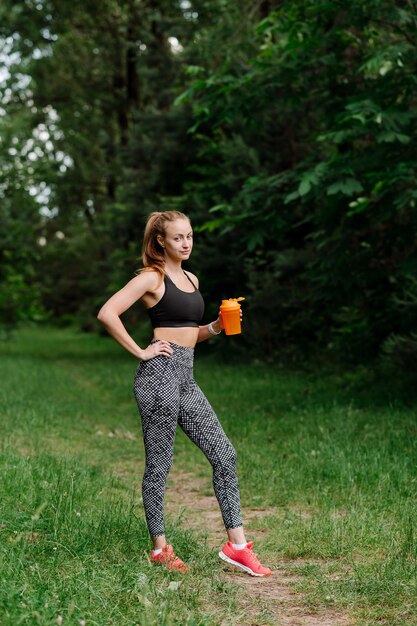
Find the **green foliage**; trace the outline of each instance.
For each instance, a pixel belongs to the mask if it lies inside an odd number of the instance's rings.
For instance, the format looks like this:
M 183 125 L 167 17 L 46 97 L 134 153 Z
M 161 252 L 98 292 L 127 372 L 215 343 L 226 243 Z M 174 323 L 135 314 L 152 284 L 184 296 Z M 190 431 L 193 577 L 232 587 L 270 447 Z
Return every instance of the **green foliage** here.
M 393 306 L 400 321 L 398 325 L 398 331 L 390 334 L 384 342 L 382 349 L 384 360 L 390 367 L 393 372 L 397 368 L 411 372 L 415 371 L 417 360 L 417 334 L 411 330 L 413 324 L 417 313 L 417 278 L 413 275 L 405 275 L 403 287 L 399 290 L 400 296 L 398 295 L 393 298 Z
M 294 257 L 294 248 L 304 260 L 292 276 L 290 294 L 297 293 L 298 306 L 293 311 L 292 326 L 283 337 L 278 331 L 269 336 L 304 344 L 308 337 L 348 357 L 363 359 L 376 353 L 387 336 L 398 326 L 392 304 L 407 265 L 415 264 L 417 252 L 413 233 L 416 229 L 415 204 L 415 132 L 417 117 L 414 104 L 416 60 L 415 15 L 412 6 L 396 7 L 396 3 L 352 2 L 348 12 L 338 3 L 290 2 L 271 12 L 259 22 L 241 30 L 239 63 L 229 51 L 220 67 L 208 62 L 182 97 L 192 105 L 197 123 L 191 129 L 202 146 L 211 146 L 198 155 L 204 159 L 206 176 L 195 184 L 200 197 L 207 191 L 217 216 L 202 227 L 211 231 L 233 231 L 237 246 L 245 245 L 247 261 L 263 273 L 257 283 L 269 286 L 269 303 L 273 311 L 280 311 L 285 278 L 274 278 L 273 259 Z M 231 178 L 248 158 L 251 154 L 250 172 Z M 215 182 L 206 173 L 215 169 L 215 162 L 225 174 Z M 241 145 L 241 160 L 231 158 L 230 143 Z M 262 251 L 266 264 L 255 263 L 256 255 Z M 303 311 L 309 320 L 310 334 L 306 329 Z M 266 298 L 265 289 L 253 297 Z M 284 302 L 291 311 L 292 297 Z M 275 321 L 267 321 L 272 330 Z
M 44 319 L 46 315 L 41 299 L 42 287 L 37 274 L 37 269 L 40 257 L 39 248 L 36 233 L 32 230 L 34 207 L 33 199 L 24 193 L 17 184 L 14 189 L 10 180 L 0 205 L 0 323 L 4 331 L 12 329 L 18 321 L 29 320 L 38 321 Z
M 41 4 L 5 1 L 1 8 L 0 34 L 13 61 L 4 93 L 0 158 L 5 173 L 0 192 L 5 199 L 13 197 L 14 220 L 29 199 L 31 232 L 46 239 L 45 247 L 32 246 L 36 257 L 28 262 L 28 272 L 17 271 L 24 284 L 34 284 L 44 307 L 60 320 L 78 316 L 84 328 L 95 328 L 95 311 L 104 299 L 134 273 L 146 213 L 155 209 L 178 208 L 189 213 L 198 232 L 192 269 L 200 274 L 210 316 L 223 296 L 246 294 L 249 311 L 262 315 L 262 320 L 249 320 L 254 333 L 246 349 L 271 355 L 316 349 L 358 361 L 377 356 L 390 336 L 409 336 L 416 324 L 415 310 L 404 318 L 397 314 L 396 299 L 403 297 L 407 275 L 416 275 L 416 134 L 415 79 L 417 67 L 416 8 L 413 2 L 352 0 L 347 9 L 344 3 L 292 0 L 283 4 L 194 0 L 187 9 L 179 3 L 105 0 L 97 14 L 96 4 L 55 0 Z M 175 49 L 169 37 L 176 37 L 183 49 Z

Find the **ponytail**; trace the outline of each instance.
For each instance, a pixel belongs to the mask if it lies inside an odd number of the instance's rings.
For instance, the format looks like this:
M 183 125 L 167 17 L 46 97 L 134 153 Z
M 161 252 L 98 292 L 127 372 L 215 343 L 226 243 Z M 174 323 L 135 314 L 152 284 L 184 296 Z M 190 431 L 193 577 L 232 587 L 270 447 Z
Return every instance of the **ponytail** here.
M 142 262 L 144 267 L 137 272 L 155 270 L 163 277 L 165 272 L 165 260 L 164 251 L 157 238 L 158 236 L 165 237 L 166 223 L 175 221 L 181 219 L 190 220 L 187 216 L 181 212 L 177 211 L 166 211 L 162 212 L 153 212 L 148 216 L 144 233 L 142 249 Z

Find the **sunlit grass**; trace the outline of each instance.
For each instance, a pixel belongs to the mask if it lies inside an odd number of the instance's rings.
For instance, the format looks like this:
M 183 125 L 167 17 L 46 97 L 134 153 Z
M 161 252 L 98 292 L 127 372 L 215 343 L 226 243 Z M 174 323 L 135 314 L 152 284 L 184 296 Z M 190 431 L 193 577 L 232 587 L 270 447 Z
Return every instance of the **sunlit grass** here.
M 168 533 L 179 554 L 194 567 L 184 577 L 150 566 L 147 556 L 150 547 L 139 494 L 144 455 L 139 418 L 132 389 L 136 361 L 113 341 L 65 329 L 21 329 L 10 344 L 2 344 L 0 403 L 1 421 L 0 546 L 1 570 L 0 613 L 4 624 L 54 624 L 60 614 L 66 624 L 141 624 L 214 625 L 237 614 L 236 586 L 226 581 L 217 555 L 183 523 L 179 526 L 168 516 Z M 247 530 L 266 529 L 257 551 L 269 555 L 268 566 L 282 564 L 302 575 L 299 585 L 312 607 L 332 606 L 353 614 L 358 624 L 411 624 L 417 609 L 416 467 L 417 429 L 415 410 L 381 402 L 378 394 L 355 395 L 335 376 L 293 372 L 251 363 L 221 364 L 207 356 L 196 361 L 196 378 L 209 397 L 237 451 L 243 509 L 267 507 L 276 514 L 259 515 Z M 174 468 L 210 477 L 210 467 L 200 451 L 179 431 L 176 441 Z

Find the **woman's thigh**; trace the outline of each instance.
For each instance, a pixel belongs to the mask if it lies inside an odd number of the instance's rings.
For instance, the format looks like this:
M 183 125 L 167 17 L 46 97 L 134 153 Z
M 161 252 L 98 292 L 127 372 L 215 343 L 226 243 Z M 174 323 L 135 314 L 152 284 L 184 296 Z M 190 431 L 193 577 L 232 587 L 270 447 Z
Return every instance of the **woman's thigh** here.
M 178 422 L 180 426 L 190 439 L 205 453 L 208 458 L 219 455 L 226 450 L 234 452 L 232 445 L 227 436 L 216 414 L 211 405 L 195 381 L 192 381 L 186 392 L 181 393 L 179 416 Z
M 135 377 L 134 391 L 139 410 L 141 415 L 146 455 L 162 457 L 166 454 L 171 457 L 179 411 L 179 396 L 178 383 L 170 365 L 168 357 L 160 356 L 140 364 Z

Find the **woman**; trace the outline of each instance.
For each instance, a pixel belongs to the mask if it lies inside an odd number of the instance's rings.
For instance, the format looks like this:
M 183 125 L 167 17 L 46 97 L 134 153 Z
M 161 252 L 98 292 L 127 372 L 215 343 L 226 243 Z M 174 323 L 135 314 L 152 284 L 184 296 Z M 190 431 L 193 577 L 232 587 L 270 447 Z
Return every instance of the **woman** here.
M 210 324 L 200 325 L 204 310 L 204 301 L 199 291 L 197 277 L 181 268 L 182 262 L 190 257 L 193 245 L 193 234 L 190 222 L 186 215 L 177 211 L 151 212 L 145 229 L 142 256 L 144 269 L 106 302 L 97 316 L 115 340 L 141 361 L 136 372 L 134 390 L 142 421 L 146 459 L 142 490 L 146 520 L 153 544 L 150 560 L 184 572 L 188 568 L 167 543 L 164 530 L 164 495 L 167 477 L 172 463 L 175 433 L 177 422 L 190 439 L 203 451 L 213 468 L 213 484 L 229 540 L 218 554 L 223 560 L 255 576 L 267 576 L 272 572 L 261 565 L 252 550 L 253 542 L 247 544 L 242 525 L 239 490 L 236 472 L 236 453 L 209 403 L 193 379 L 193 357 L 195 344 L 221 333 L 220 316 Z M 147 348 L 141 348 L 127 332 L 119 316 L 138 300 L 142 301 L 148 311 L 153 328 L 153 339 Z

